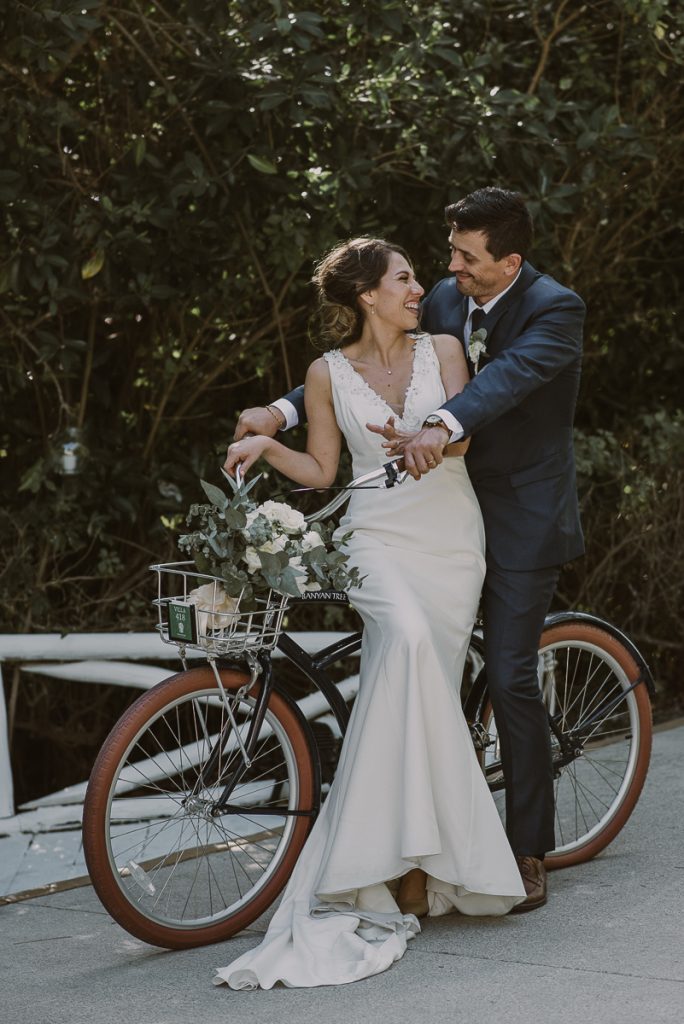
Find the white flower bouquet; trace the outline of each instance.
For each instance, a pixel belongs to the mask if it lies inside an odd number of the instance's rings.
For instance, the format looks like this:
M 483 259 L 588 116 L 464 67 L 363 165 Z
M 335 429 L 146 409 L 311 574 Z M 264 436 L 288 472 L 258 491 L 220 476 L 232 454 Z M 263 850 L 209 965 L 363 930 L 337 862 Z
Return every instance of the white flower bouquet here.
M 347 567 L 348 557 L 339 547 L 349 535 L 343 536 L 337 544 L 332 541 L 333 525 L 315 522 L 308 525 L 302 513 L 283 502 L 268 500 L 259 505 L 248 495 L 259 477 L 241 487 L 231 480 L 232 498 L 214 485 L 200 481 L 210 503 L 192 505 L 186 521 L 195 529 L 179 538 L 179 547 L 193 557 L 199 572 L 221 578 L 227 598 L 239 599 L 242 610 L 254 606 L 257 598 L 268 598 L 270 591 L 297 598 L 311 591 L 326 590 L 344 591 L 361 584 L 358 568 Z

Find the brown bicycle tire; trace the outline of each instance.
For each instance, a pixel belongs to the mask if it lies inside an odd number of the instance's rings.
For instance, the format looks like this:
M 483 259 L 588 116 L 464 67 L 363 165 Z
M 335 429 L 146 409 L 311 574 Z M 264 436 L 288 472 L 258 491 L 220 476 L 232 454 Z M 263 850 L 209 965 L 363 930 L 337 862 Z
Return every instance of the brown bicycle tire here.
M 123 893 L 114 875 L 108 852 L 106 836 L 109 795 L 117 773 L 131 741 L 147 722 L 175 700 L 217 687 L 210 666 L 202 666 L 177 674 L 159 684 L 136 700 L 117 723 L 100 751 L 92 770 L 84 803 L 83 826 L 84 851 L 90 877 L 99 898 L 114 920 L 132 935 L 150 944 L 172 949 L 190 948 L 226 940 L 252 923 L 273 903 L 288 881 L 312 823 L 312 817 L 297 817 L 287 850 L 269 882 L 245 905 L 233 915 L 204 926 L 190 929 L 169 926 L 148 917 L 134 908 Z M 272 691 L 267 709 L 277 718 L 287 735 L 296 759 L 299 781 L 298 810 L 316 810 L 319 797 L 318 775 L 306 722 L 295 704 L 281 692 Z M 226 690 L 235 691 L 251 678 L 239 670 L 220 669 L 221 682 Z M 257 697 L 260 683 L 256 682 L 249 694 Z
M 646 683 L 642 680 L 631 692 L 636 703 L 639 725 L 639 746 L 634 771 L 629 787 L 615 812 L 598 833 L 585 843 L 579 842 L 576 848 L 558 853 L 552 851 L 546 855 L 545 864 L 548 871 L 573 866 L 588 861 L 600 853 L 615 839 L 626 823 L 634 809 L 643 788 L 649 765 L 652 743 L 652 717 L 650 699 Z M 630 651 L 615 637 L 600 628 L 583 623 L 564 623 L 547 628 L 542 634 L 539 647 L 540 651 L 554 644 L 583 643 L 590 644 L 602 650 L 616 661 L 631 684 L 641 679 L 641 670 Z M 484 727 L 492 715 L 491 701 L 487 698 L 483 704 L 480 720 Z

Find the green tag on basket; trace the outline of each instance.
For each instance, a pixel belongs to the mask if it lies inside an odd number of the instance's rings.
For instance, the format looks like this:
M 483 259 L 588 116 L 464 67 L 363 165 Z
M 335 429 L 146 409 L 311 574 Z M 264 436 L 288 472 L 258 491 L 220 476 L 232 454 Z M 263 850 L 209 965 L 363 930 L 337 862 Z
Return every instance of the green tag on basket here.
M 169 639 L 178 642 L 197 644 L 197 630 L 196 609 L 194 605 L 186 602 L 169 602 L 168 607 L 168 633 Z

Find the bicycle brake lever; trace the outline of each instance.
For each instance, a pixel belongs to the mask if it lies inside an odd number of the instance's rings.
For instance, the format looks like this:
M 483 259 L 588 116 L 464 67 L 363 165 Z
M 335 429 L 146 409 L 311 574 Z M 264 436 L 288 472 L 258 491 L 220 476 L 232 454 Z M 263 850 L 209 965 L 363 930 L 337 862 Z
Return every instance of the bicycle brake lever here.
M 397 484 L 402 484 L 409 474 L 407 470 L 403 469 L 403 459 L 399 458 L 384 465 L 387 478 L 385 483 L 386 488 L 390 488 Z

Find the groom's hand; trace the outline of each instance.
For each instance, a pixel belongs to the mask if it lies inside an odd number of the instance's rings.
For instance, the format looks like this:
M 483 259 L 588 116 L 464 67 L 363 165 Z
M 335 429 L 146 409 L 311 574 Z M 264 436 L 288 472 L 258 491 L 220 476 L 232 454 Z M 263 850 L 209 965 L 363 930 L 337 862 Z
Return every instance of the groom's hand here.
M 440 427 L 429 427 L 419 431 L 403 446 L 404 467 L 414 479 L 418 479 L 442 463 L 444 456 L 444 449 L 449 439 L 447 433 Z
M 367 428 L 372 432 L 382 435 L 385 439 L 383 447 L 391 459 L 403 456 L 405 468 L 414 479 L 418 479 L 443 461 L 445 447 L 448 442 L 448 433 L 441 427 L 432 427 L 413 433 L 396 430 L 394 417 L 389 417 L 384 426 L 368 423 Z
M 272 406 L 266 407 L 256 407 L 244 410 L 239 417 L 234 434 L 235 441 L 240 441 L 246 434 L 251 434 L 274 437 L 279 430 L 285 426 L 285 419 L 280 410 Z

